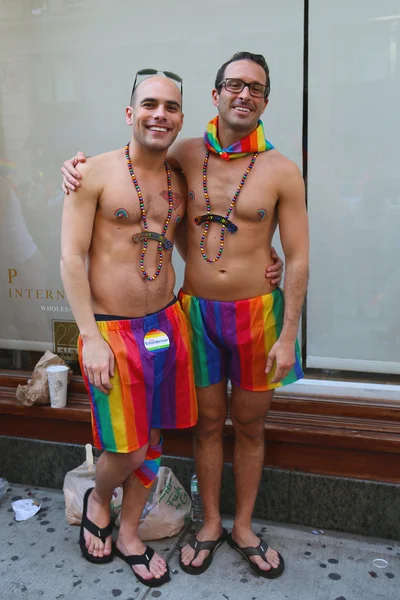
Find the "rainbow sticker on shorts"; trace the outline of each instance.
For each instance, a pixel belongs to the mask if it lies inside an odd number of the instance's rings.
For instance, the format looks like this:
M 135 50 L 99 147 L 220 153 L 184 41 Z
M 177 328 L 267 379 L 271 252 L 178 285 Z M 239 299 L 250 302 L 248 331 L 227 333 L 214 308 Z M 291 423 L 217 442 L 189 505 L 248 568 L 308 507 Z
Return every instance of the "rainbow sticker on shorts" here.
M 168 336 L 163 332 L 157 329 L 153 329 L 148 332 L 144 337 L 144 343 L 145 347 L 149 352 L 156 353 L 162 352 L 167 350 L 170 346 L 170 342 Z

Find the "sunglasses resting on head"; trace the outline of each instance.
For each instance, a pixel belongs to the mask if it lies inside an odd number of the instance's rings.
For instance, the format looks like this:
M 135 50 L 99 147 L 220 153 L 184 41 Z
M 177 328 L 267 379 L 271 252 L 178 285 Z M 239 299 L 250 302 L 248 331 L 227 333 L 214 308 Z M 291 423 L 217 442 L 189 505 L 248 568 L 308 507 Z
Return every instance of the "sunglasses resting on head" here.
M 137 71 L 132 89 L 131 96 L 131 100 L 132 102 L 132 97 L 137 84 L 137 80 L 139 76 L 153 76 L 158 74 L 162 74 L 178 83 L 180 86 L 180 91 L 183 100 L 183 79 L 178 75 L 174 73 L 169 71 L 165 71 L 149 68 L 147 69 L 142 69 Z

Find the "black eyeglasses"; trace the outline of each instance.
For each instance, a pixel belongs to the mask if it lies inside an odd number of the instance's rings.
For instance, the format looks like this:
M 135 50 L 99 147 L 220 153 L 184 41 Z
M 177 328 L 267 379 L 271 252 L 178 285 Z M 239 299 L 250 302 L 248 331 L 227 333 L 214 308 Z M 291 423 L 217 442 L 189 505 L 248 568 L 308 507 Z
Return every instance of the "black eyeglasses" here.
M 183 98 L 183 79 L 178 75 L 172 72 L 168 71 L 162 71 L 154 69 L 148 68 L 150 69 L 142 69 L 137 71 L 132 89 L 131 96 L 131 103 L 132 101 L 132 97 L 137 84 L 137 80 L 139 76 L 152 75 L 162 74 L 180 84 L 180 89 L 182 100 Z
M 269 93 L 269 86 L 264 85 L 260 83 L 256 82 L 247 83 L 240 79 L 234 78 L 228 78 L 219 83 L 219 91 L 223 85 L 227 91 L 233 93 L 238 93 L 242 92 L 245 87 L 248 87 L 251 96 L 261 98 L 266 98 Z

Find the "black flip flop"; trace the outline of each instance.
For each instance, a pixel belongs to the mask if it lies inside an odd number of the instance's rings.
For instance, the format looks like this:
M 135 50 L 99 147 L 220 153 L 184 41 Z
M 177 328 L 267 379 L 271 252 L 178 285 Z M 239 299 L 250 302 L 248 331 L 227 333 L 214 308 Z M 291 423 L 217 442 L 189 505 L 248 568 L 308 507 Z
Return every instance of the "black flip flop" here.
M 267 552 L 269 545 L 262 539 L 257 547 L 249 547 L 241 548 L 233 539 L 230 533 L 227 538 L 228 544 L 245 558 L 254 572 L 263 578 L 272 579 L 279 577 L 283 573 L 284 567 L 284 558 L 278 553 L 280 564 L 276 569 L 270 565 L 271 569 L 267 571 L 260 569 L 258 565 L 251 560 L 250 557 L 255 555 L 260 556 L 267 564 L 271 564 L 266 560 L 265 553 Z
M 218 540 L 210 541 L 201 541 L 197 540 L 196 536 L 192 536 L 187 543 L 195 550 L 195 554 L 190 564 L 188 565 L 183 564 L 181 554 L 179 562 L 181 569 L 188 574 L 193 575 L 197 575 L 201 574 L 207 570 L 211 564 L 215 553 L 220 546 L 224 543 L 227 537 L 227 531 L 223 528 L 223 532 Z M 210 550 L 209 555 L 205 559 L 201 566 L 196 567 L 191 564 L 202 550 Z
M 113 553 L 107 556 L 99 557 L 95 557 L 90 553 L 86 547 L 86 542 L 84 536 L 84 529 L 85 529 L 98 538 L 105 544 L 106 538 L 112 534 L 113 528 L 111 521 L 106 528 L 100 528 L 87 517 L 87 511 L 88 499 L 90 494 L 94 488 L 89 488 L 85 494 L 83 504 L 83 510 L 79 541 L 80 548 L 83 556 L 90 562 L 96 564 L 103 564 L 111 562 L 113 559 Z
M 115 554 L 128 564 L 131 567 L 137 565 L 145 565 L 150 572 L 150 562 L 155 552 L 154 549 L 146 545 L 146 549 L 144 554 L 138 555 L 124 555 L 116 546 L 115 550 Z M 145 579 L 132 570 L 133 573 L 140 583 L 147 586 L 152 588 L 161 586 L 167 583 L 171 580 L 168 565 L 167 566 L 167 571 L 163 576 L 159 578 Z

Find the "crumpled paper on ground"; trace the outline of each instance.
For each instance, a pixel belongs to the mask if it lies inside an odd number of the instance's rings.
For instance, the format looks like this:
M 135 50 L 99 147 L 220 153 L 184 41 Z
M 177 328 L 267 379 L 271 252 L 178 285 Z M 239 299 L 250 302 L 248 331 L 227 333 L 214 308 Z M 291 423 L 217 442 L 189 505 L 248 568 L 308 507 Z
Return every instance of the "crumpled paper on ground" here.
M 33 371 L 32 376 L 28 381 L 26 385 L 20 385 L 17 387 L 16 394 L 17 399 L 25 406 L 32 406 L 33 404 L 37 404 L 41 405 L 50 404 L 49 388 L 48 383 L 47 367 L 54 365 L 66 365 L 65 361 L 55 354 L 50 351 L 46 351 L 36 365 Z M 68 383 L 73 373 L 71 368 L 69 368 Z
M 15 513 L 15 521 L 24 521 L 30 518 L 36 514 L 41 508 L 41 504 L 35 500 L 29 499 L 21 499 L 12 503 L 11 506 Z

